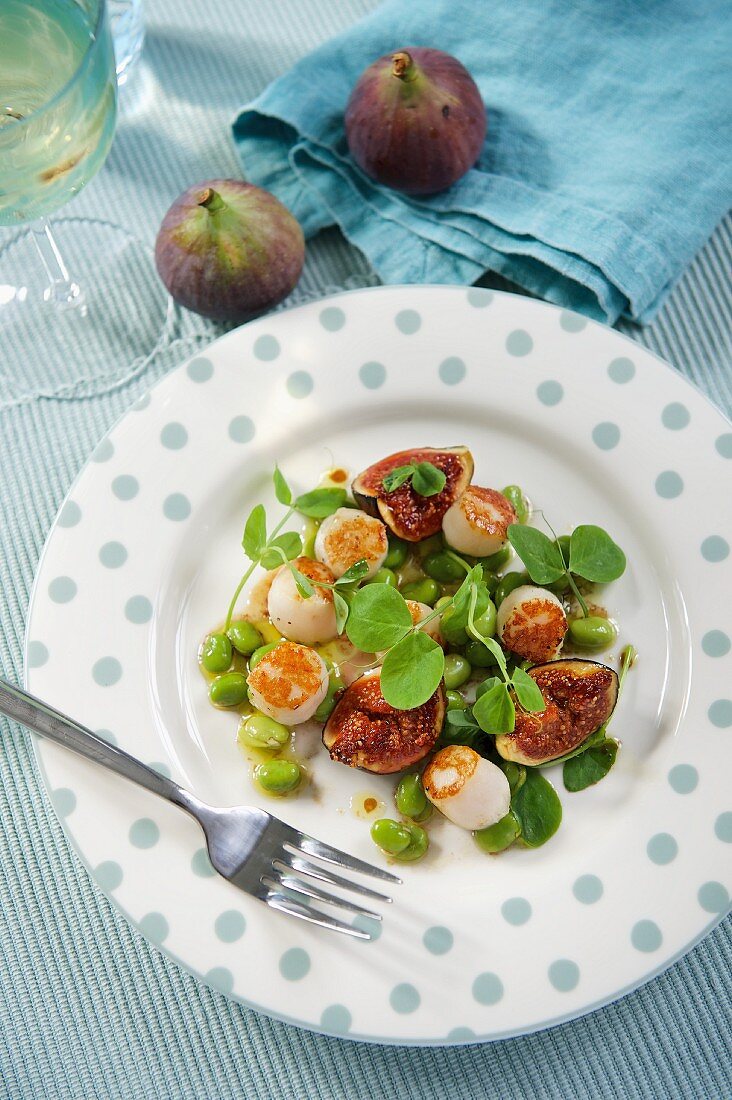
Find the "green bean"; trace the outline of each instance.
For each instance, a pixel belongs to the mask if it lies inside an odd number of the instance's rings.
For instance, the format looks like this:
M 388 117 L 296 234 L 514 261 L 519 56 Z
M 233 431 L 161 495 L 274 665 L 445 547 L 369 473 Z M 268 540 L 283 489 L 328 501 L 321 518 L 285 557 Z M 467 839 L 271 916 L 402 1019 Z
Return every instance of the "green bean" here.
M 395 804 L 399 813 L 415 822 L 424 822 L 431 816 L 433 808 L 424 791 L 420 774 L 412 773 L 402 777 L 397 786 L 395 793 Z
M 520 586 L 531 583 L 529 575 L 526 571 L 520 572 L 510 572 L 504 575 L 499 583 L 494 595 L 494 602 L 497 609 L 503 600 L 508 595 Z
M 421 559 L 432 553 L 443 549 L 445 544 L 441 532 L 422 540 L 416 544 L 416 550 Z
M 466 569 L 445 550 L 432 553 L 426 556 L 422 563 L 423 570 L 431 578 L 442 583 L 447 583 L 462 580 L 466 574 Z
M 408 862 L 417 861 L 425 855 L 429 846 L 429 838 L 427 833 L 420 825 L 412 824 L 407 826 L 410 833 L 410 843 L 408 847 L 397 854 L 395 858 L 399 861 L 404 862 Z
M 497 665 L 496 657 L 483 643 L 476 640 L 470 640 L 465 647 L 465 655 L 472 667 L 487 668 Z
M 502 490 L 502 494 L 509 501 L 517 515 L 517 519 L 520 524 L 525 524 L 528 517 L 528 503 L 521 488 L 517 485 L 509 485 Z
M 474 832 L 473 836 L 479 848 L 486 853 L 493 854 L 500 852 L 509 847 L 520 836 L 520 827 L 517 820 L 510 810 L 509 813 L 493 825 Z
M 392 569 L 384 567 L 382 567 L 368 581 L 364 582 L 368 584 L 377 583 L 382 583 L 394 588 L 397 588 L 397 580 L 396 575 Z
M 249 670 L 252 671 L 266 655 L 276 647 L 279 643 L 279 641 L 275 641 L 261 646 L 254 650 L 249 660 Z
M 247 747 L 257 749 L 278 749 L 288 744 L 290 737 L 290 730 L 282 724 L 268 716 L 260 713 L 256 713 L 247 717 L 240 725 L 238 736 L 239 740 Z
M 331 669 L 328 690 L 325 698 L 320 704 L 314 714 L 314 719 L 319 722 L 325 722 L 332 712 L 336 704 L 335 695 L 340 691 L 344 689 L 346 685 L 340 675 L 335 672 Z
M 459 709 L 462 710 L 467 708 L 467 700 L 456 690 L 452 689 L 448 689 L 446 693 L 447 699 L 447 711 Z
M 292 791 L 300 784 L 302 777 L 302 770 L 298 762 L 281 759 L 274 759 L 260 764 L 255 768 L 254 775 L 257 782 L 264 791 L 271 794 L 281 795 Z
M 249 656 L 257 649 L 263 645 L 263 638 L 261 634 L 252 623 L 245 620 L 241 620 L 232 623 L 227 632 L 228 638 L 235 650 L 242 655 Z
M 434 609 L 438 611 L 443 611 L 444 609 L 452 604 L 452 598 L 449 596 L 441 596 L 434 605 Z
M 447 688 L 452 690 L 456 689 L 466 683 L 470 677 L 471 673 L 471 665 L 468 659 L 460 654 L 454 653 L 450 653 L 445 657 L 443 677 Z
M 372 838 L 378 847 L 388 854 L 395 856 L 404 851 L 411 845 L 411 831 L 407 825 L 388 818 L 376 820 L 372 825 L 370 832 Z
M 478 633 L 485 637 L 493 637 L 496 631 L 496 624 L 497 616 L 495 604 L 490 600 L 487 607 L 474 621 L 474 625 Z
M 216 677 L 211 684 L 209 690 L 210 701 L 217 707 L 228 707 L 240 705 L 247 699 L 248 693 L 246 677 L 242 674 L 237 672 L 228 672 Z
M 409 547 L 407 543 L 395 537 L 389 538 L 387 555 L 383 564 L 387 567 L 393 569 L 401 567 L 406 561 L 409 551 Z
M 617 628 L 609 619 L 598 616 L 590 616 L 588 617 L 569 620 L 569 633 L 572 640 L 579 647 L 591 649 L 603 649 L 610 645 L 617 639 Z
M 225 672 L 230 668 L 232 661 L 232 649 L 231 642 L 225 633 L 215 632 L 207 635 L 201 647 L 200 654 L 201 665 L 208 671 L 215 673 Z
M 494 594 L 498 586 L 500 579 L 498 575 L 489 569 L 482 563 L 481 564 L 483 581 L 491 595 Z
M 307 517 L 305 524 L 305 529 L 303 535 L 303 546 L 302 555 L 312 559 L 316 558 L 314 547 L 317 534 L 320 525 L 320 521 Z
M 411 599 L 432 606 L 438 598 L 440 589 L 436 581 L 429 577 L 425 577 L 419 580 L 410 582 L 404 585 L 401 589 L 401 593 L 405 599 Z
M 502 761 L 501 766 L 508 781 L 511 792 L 511 796 L 515 795 L 525 781 L 526 777 L 526 767 L 511 761 Z
M 480 559 L 481 566 L 485 569 L 495 572 L 501 569 L 511 559 L 512 553 L 510 545 L 506 545 L 491 555 Z

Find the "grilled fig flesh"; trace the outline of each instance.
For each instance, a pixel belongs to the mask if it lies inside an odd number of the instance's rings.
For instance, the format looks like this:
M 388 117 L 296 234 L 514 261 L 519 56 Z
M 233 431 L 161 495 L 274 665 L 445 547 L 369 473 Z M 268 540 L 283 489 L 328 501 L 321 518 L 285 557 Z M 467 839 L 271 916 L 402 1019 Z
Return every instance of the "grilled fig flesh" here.
M 351 767 L 358 767 L 371 772 L 387 774 L 403 770 L 423 759 L 432 749 L 442 729 L 446 708 L 446 696 L 443 682 L 425 704 L 412 710 L 397 710 L 385 701 L 381 692 L 379 669 L 362 676 L 346 688 L 324 727 L 323 742 L 333 760 Z
M 541 689 L 546 705 L 544 713 L 531 714 L 517 707 L 514 732 L 496 736 L 496 749 L 504 759 L 528 766 L 545 764 L 573 750 L 610 718 L 617 702 L 619 681 L 615 671 L 604 664 L 585 660 L 566 659 L 536 666 L 527 671 Z
M 470 483 L 474 468 L 473 457 L 467 448 L 460 446 L 444 449 L 423 448 L 398 452 L 372 465 L 355 478 L 352 485 L 353 496 L 360 508 L 372 515 L 379 516 L 398 537 L 409 542 L 416 542 L 436 534 L 441 528 L 443 517 L 450 506 L 459 498 Z M 388 494 L 383 486 L 383 478 L 397 467 L 429 461 L 446 475 L 446 485 L 440 493 L 430 497 L 422 496 L 415 492 L 410 481 Z

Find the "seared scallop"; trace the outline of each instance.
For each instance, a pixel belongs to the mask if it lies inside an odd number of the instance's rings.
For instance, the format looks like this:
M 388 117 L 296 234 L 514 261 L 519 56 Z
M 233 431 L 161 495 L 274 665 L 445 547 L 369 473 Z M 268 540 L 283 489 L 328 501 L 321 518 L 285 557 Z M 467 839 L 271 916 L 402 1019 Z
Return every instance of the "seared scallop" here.
M 446 707 L 445 689 L 443 682 L 430 699 L 420 707 L 409 710 L 398 710 L 385 701 L 380 688 L 380 669 L 375 669 L 364 674 L 346 689 L 326 723 L 323 733 L 323 742 L 333 760 L 351 766 L 377 773 L 394 773 L 409 767 L 423 759 L 432 749 L 442 729 Z
M 373 577 L 383 564 L 388 551 L 387 529 L 382 521 L 359 510 L 343 507 L 324 519 L 316 535 L 315 544 L 315 556 L 328 567 L 336 578 L 341 577 L 353 564 L 362 559 L 367 562 L 369 569 L 365 579 Z
M 419 601 L 407 599 L 406 603 L 412 617 L 413 624 L 440 643 L 442 642 L 442 638 L 440 630 L 440 617 L 436 616 L 422 626 L 422 621 L 433 614 L 433 609 L 428 605 Z
M 277 645 L 264 656 L 249 673 L 247 679 L 250 701 L 260 711 L 286 726 L 294 726 L 310 719 L 326 696 L 329 684 L 329 673 L 324 661 L 313 648 L 286 641 Z
M 510 805 L 510 786 L 502 770 L 467 746 L 455 745 L 446 747 L 437 752 L 425 769 L 422 778 L 425 793 L 434 806 L 456 825 L 467 830 L 479 830 L 494 824 L 508 813 Z
M 291 572 L 284 564 L 278 571 L 270 587 L 268 597 L 268 610 L 271 621 L 285 638 L 308 645 L 327 642 L 337 637 L 337 629 L 332 590 L 316 586 L 313 595 L 307 598 L 300 595 Z M 325 565 L 306 557 L 298 557 L 293 563 L 309 580 L 332 584 L 335 580 L 334 573 Z
M 500 604 L 497 613 L 497 633 L 503 645 L 512 652 L 525 659 L 537 663 L 547 661 L 556 657 L 560 650 L 568 627 L 563 605 L 556 595 L 544 588 L 528 585 L 522 585 L 509 594 Z
M 498 490 L 469 485 L 458 499 L 445 513 L 442 524 L 443 533 L 448 544 L 460 553 L 478 557 L 486 557 L 503 548 L 507 541 L 507 527 L 517 522 L 516 512 L 508 500 Z

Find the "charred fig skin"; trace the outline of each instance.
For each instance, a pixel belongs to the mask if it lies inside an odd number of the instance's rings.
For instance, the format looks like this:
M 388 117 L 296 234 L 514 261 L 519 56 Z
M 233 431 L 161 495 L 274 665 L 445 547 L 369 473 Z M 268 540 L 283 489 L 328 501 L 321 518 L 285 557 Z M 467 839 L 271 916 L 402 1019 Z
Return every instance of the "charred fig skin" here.
M 298 222 L 282 203 L 267 191 L 239 180 L 215 179 L 191 187 L 175 200 L 163 219 L 156 241 L 155 259 L 158 272 L 169 293 L 181 305 L 213 320 L 241 323 L 263 313 L 287 297 L 299 280 L 304 260 L 304 236 Z
M 407 194 L 426 195 L 445 190 L 462 177 L 478 160 L 487 132 L 487 115 L 479 90 L 471 75 L 457 59 L 439 49 L 411 47 L 382 57 L 365 70 L 352 92 L 345 112 L 345 127 L 350 154 L 364 173 L 382 184 Z
M 378 671 L 361 676 L 342 693 L 323 730 L 323 742 L 333 761 L 379 774 L 389 774 L 401 771 L 421 761 L 433 748 L 442 729 L 447 703 L 445 689 L 442 682 L 431 698 L 421 706 L 412 710 L 398 710 L 383 700 Z
M 611 717 L 617 701 L 619 686 L 618 674 L 606 665 L 593 661 L 566 659 L 536 666 L 527 671 L 541 689 L 546 705 L 544 713 L 529 713 L 517 707 L 514 732 L 496 736 L 496 749 L 504 759 L 529 766 L 543 765 L 576 748 Z
M 367 468 L 352 481 L 352 492 L 355 500 L 361 509 L 382 519 L 394 534 L 405 541 L 417 542 L 439 532 L 445 512 L 462 494 L 470 483 L 474 469 L 472 454 L 465 446 L 448 448 L 419 448 L 395 453 Z M 441 492 L 431 497 L 419 496 L 409 482 L 388 494 L 383 486 L 383 479 L 392 470 L 400 466 L 420 462 L 430 462 L 445 473 L 447 483 Z

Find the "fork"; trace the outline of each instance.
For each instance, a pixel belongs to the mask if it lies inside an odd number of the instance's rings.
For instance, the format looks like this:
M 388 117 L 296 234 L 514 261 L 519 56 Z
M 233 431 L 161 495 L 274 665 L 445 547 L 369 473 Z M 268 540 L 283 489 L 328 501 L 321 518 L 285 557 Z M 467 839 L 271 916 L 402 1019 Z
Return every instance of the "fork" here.
M 254 807 L 216 808 L 201 801 L 190 792 L 25 691 L 0 679 L 0 711 L 29 729 L 118 774 L 187 811 L 203 828 L 210 861 L 215 870 L 232 884 L 277 911 L 339 933 L 365 940 L 373 939 L 371 933 L 328 914 L 320 908 L 323 904 L 345 913 L 381 921 L 381 915 L 348 898 L 330 892 L 326 887 L 348 890 L 362 897 L 390 903 L 392 899 L 366 885 L 331 871 L 329 865 L 394 884 L 402 883 L 397 876 L 303 833 L 265 811 Z

